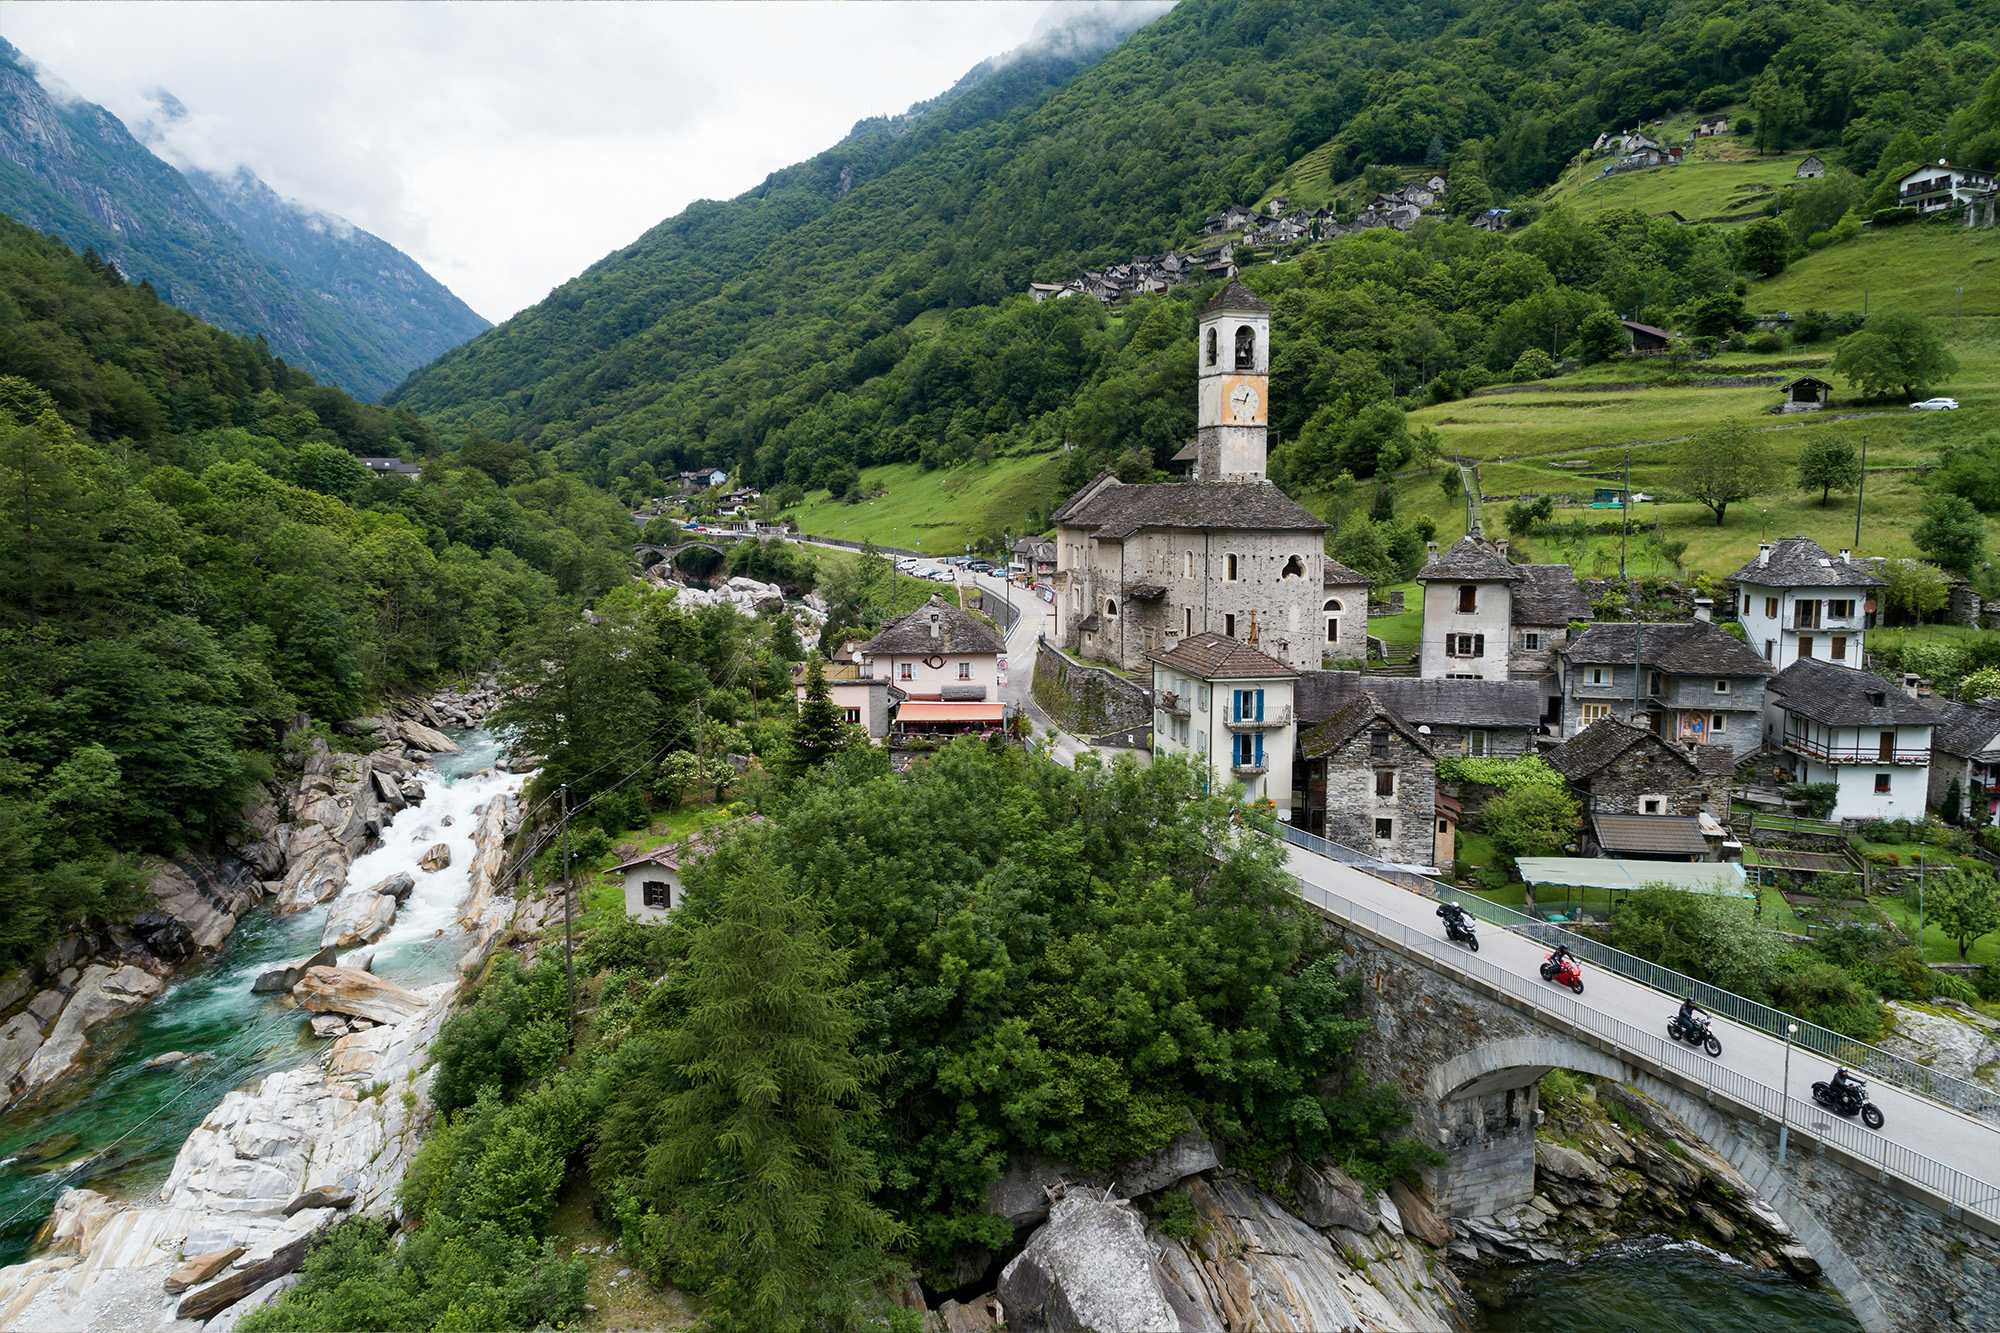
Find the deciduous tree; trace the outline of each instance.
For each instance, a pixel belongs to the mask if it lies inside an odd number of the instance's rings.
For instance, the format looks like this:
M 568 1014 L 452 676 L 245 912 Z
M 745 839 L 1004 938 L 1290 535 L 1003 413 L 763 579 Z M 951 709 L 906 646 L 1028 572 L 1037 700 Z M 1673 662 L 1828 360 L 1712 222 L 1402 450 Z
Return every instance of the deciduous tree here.
M 1757 432 L 1739 423 L 1731 423 L 1704 430 L 1681 444 L 1675 454 L 1670 473 L 1674 487 L 1711 510 L 1717 526 L 1722 526 L 1730 504 L 1773 490 L 1779 482 L 1779 465 L 1770 444 Z
M 1800 490 L 1822 489 L 1822 506 L 1829 503 L 1832 489 L 1851 489 L 1861 481 L 1862 472 L 1859 458 L 1853 444 L 1834 436 L 1812 440 L 1801 453 L 1797 483 Z

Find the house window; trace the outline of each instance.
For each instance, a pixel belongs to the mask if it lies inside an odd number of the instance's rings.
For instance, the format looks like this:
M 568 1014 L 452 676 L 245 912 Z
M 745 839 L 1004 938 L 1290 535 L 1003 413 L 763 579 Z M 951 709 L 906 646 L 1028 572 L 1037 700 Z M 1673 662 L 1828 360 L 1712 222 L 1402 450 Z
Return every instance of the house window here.
M 1461 584 L 1458 588 L 1458 599 L 1457 610 L 1462 613 L 1470 613 L 1476 611 L 1477 601 L 1477 586 L 1472 584 Z
M 1395 772 L 1391 769 L 1382 769 L 1375 772 L 1375 795 L 1379 798 L 1386 798 L 1393 797 L 1395 793 Z
M 958 679 L 962 681 L 968 681 L 972 679 L 972 663 L 968 661 L 962 661 L 957 664 L 957 671 Z
M 1238 581 L 1238 556 L 1232 553 L 1225 556 L 1225 581 Z
M 1854 604 L 1851 599 L 1830 600 L 1827 604 L 1828 616 L 1836 618 L 1846 618 L 1852 616 Z
M 1225 625 L 1224 633 L 1227 637 L 1234 638 L 1236 634 L 1236 616 L 1232 613 L 1225 613 L 1224 619 Z
M 1587 669 L 1587 683 L 1592 686 L 1605 686 L 1610 684 L 1610 672 L 1608 668 L 1600 666 L 1593 666 Z
M 1376 818 L 1375 823 L 1375 835 L 1378 841 L 1392 841 L 1394 833 L 1394 822 L 1392 818 Z
M 862 720 L 862 710 L 857 707 L 848 707 L 843 710 L 845 721 L 850 724 L 860 724 Z
M 1191 605 L 1184 608 L 1184 636 L 1192 636 L 1193 632 L 1192 625 L 1193 614 Z
M 1184 577 L 1190 579 L 1194 578 L 1194 557 L 1191 550 L 1184 553 Z
M 1766 618 L 1776 619 L 1778 615 L 1778 598 L 1768 595 L 1765 599 L 1765 607 L 1764 614 Z
M 1217 364 L 1219 353 L 1219 345 L 1218 330 L 1212 326 L 1207 332 L 1205 357 L 1207 365 L 1212 366 Z
M 1523 631 L 1521 645 L 1524 651 L 1538 651 L 1541 647 L 1541 636 L 1539 632 L 1533 631 Z
M 1389 756 L 1390 733 L 1386 728 L 1376 728 L 1370 732 L 1370 757 L 1374 760 L 1386 760 Z
M 1730 680 L 1719 678 L 1714 681 L 1714 693 L 1719 694 L 1729 694 L 1731 689 Z
M 1303 577 L 1303 562 L 1299 556 L 1293 555 L 1288 558 L 1281 572 L 1280 579 Z
M 1798 654 L 1800 658 L 1811 658 L 1813 654 L 1813 640 L 1811 635 L 1800 635 L 1799 640 L 1799 647 Z
M 1468 730 L 1465 734 L 1465 748 L 1468 755 L 1479 757 L 1489 754 L 1489 736 L 1485 730 Z
M 1201 683 L 1197 691 L 1198 707 L 1200 711 L 1207 711 L 1210 705 L 1210 686 L 1206 683 Z
M 1891 774 L 1886 772 L 1877 772 L 1874 777 L 1874 793 L 1879 794 L 1888 794 L 1891 789 Z
M 1233 691 L 1233 715 L 1235 720 L 1262 720 L 1264 715 L 1264 691 L 1260 689 L 1241 689 Z
M 1764 655 L 1767 662 L 1775 661 L 1775 640 L 1767 639 L 1764 646 Z
M 1473 658 L 1483 657 L 1483 634 L 1455 633 L 1446 635 L 1446 655 L 1450 657 Z
M 1829 637 L 1829 659 L 1835 661 L 1844 661 L 1846 657 L 1847 637 L 1840 635 L 1834 635 Z
M 1592 703 L 1586 702 L 1580 706 L 1580 725 L 1586 727 L 1611 716 L 1611 705 L 1604 703 Z
M 1239 370 L 1250 370 L 1254 368 L 1255 358 L 1255 334 L 1253 328 L 1247 324 L 1238 327 L 1235 336 L 1235 368 Z
M 1323 605 L 1326 629 L 1326 643 L 1337 643 L 1339 636 L 1340 613 L 1344 610 L 1342 602 L 1338 599 L 1327 599 Z
M 1656 815 L 1663 813 L 1663 801 L 1661 797 L 1655 796 L 1645 796 L 1640 799 L 1641 814 Z
M 668 910 L 671 906 L 670 884 L 660 881 L 645 881 L 642 885 L 642 903 L 647 909 Z
M 1437 831 L 1440 836 L 1449 834 L 1450 828 L 1448 820 L 1440 816 L 1437 823 Z
M 903 662 L 898 665 L 898 680 L 907 682 L 913 680 L 913 667 L 911 663 Z
M 1664 695 L 1664 680 L 1661 672 L 1655 670 L 1650 673 L 1649 692 L 1656 696 Z
M 1109 618 L 1116 618 L 1118 614 L 1117 604 L 1115 600 L 1108 598 L 1105 603 L 1105 615 Z
M 1723 713 L 1712 713 L 1710 719 L 1710 735 L 1719 735 L 1727 731 L 1727 715 Z

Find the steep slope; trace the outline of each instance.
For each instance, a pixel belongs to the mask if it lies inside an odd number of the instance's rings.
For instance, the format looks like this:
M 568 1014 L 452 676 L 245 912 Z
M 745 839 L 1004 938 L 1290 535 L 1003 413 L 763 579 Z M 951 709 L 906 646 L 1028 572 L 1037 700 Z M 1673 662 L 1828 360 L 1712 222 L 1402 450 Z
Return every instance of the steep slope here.
M 94 249 L 133 281 L 147 281 L 167 301 L 228 330 L 262 337 L 283 358 L 365 398 L 379 397 L 412 367 L 486 325 L 406 257 L 364 232 L 313 238 L 314 217 L 243 181 L 198 186 L 138 142 L 117 117 L 93 103 L 52 98 L 23 54 L 0 38 L 0 210 L 79 249 Z

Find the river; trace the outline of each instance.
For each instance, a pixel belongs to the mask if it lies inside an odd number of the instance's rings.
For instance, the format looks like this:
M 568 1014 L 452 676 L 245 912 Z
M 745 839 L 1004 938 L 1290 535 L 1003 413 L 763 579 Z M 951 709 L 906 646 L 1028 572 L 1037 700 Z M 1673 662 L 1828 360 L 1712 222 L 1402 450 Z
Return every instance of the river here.
M 91 1032 L 92 1064 L 49 1101 L 0 1117 L 0 1267 L 22 1260 L 62 1188 L 82 1184 L 119 1197 L 138 1197 L 162 1183 L 190 1132 L 227 1092 L 263 1074 L 314 1059 L 327 1043 L 310 1037 L 302 1015 L 280 995 L 251 993 L 256 976 L 271 965 L 317 949 L 327 906 L 280 917 L 265 904 L 247 914 L 213 959 L 182 974 L 160 997 L 134 1014 Z M 490 732 L 451 733 L 463 752 L 439 756 L 421 777 L 427 800 L 398 814 L 384 830 L 381 845 L 354 860 L 345 892 L 360 892 L 399 870 L 413 874 L 416 886 L 388 932 L 373 945 L 375 973 L 415 989 L 451 978 L 467 943 L 454 915 L 467 890 L 475 809 L 497 794 L 518 789 L 524 778 L 492 769 L 501 745 Z M 451 846 L 451 864 L 438 872 L 424 872 L 416 862 L 424 850 L 439 841 Z M 147 1068 L 147 1060 L 177 1050 L 200 1058 L 174 1066 Z
M 1589 1328 L 1594 1333 L 1655 1333 L 1659 1330 L 1752 1329 L 1759 1333 L 1843 1333 L 1860 1328 L 1843 1300 L 1828 1287 L 1809 1288 L 1782 1274 L 1765 1272 L 1691 1242 L 1652 1237 L 1610 1244 L 1577 1263 L 1522 1263 L 1484 1269 L 1467 1282 L 1482 1304 L 1479 1329 L 1495 1333 L 1544 1333 L 1551 1329 Z

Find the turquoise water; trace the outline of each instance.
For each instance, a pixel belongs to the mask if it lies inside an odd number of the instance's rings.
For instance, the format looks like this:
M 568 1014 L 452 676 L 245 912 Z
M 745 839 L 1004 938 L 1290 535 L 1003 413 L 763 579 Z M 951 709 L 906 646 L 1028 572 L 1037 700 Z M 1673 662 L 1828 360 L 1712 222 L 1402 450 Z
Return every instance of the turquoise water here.
M 1827 1287 L 1811 1288 L 1784 1276 L 1756 1269 L 1697 1245 L 1663 1238 L 1649 1238 L 1610 1245 L 1577 1263 L 1526 1263 L 1485 1270 L 1469 1284 L 1483 1304 L 1478 1328 L 1495 1333 L 1545 1333 L 1552 1329 L 1588 1329 L 1595 1333 L 1659 1333 L 1663 1330 L 1753 1329 L 1758 1333 L 1845 1333 L 1860 1327 L 1840 1297 Z
M 327 1044 L 311 1038 L 304 1016 L 274 995 L 252 995 L 254 977 L 276 962 L 316 950 L 327 911 L 325 906 L 283 917 L 260 906 L 245 916 L 215 958 L 178 978 L 162 996 L 130 1017 L 91 1033 L 92 1064 L 53 1100 L 0 1117 L 0 1266 L 24 1259 L 61 1188 L 83 1185 L 125 1198 L 142 1195 L 162 1183 L 188 1134 L 226 1093 L 264 1074 L 312 1060 Z M 466 889 L 475 807 L 499 792 L 519 788 L 522 778 L 490 771 L 500 743 L 484 731 L 456 734 L 464 753 L 444 757 L 424 776 L 426 802 L 395 816 L 378 847 L 355 860 L 347 885 L 359 892 L 397 870 L 411 870 L 418 884 L 388 934 L 375 945 L 375 973 L 417 989 L 452 978 L 466 939 L 452 919 Z M 416 856 L 439 840 L 452 846 L 452 864 L 435 874 L 417 869 Z M 198 1054 L 198 1061 L 148 1070 L 146 1060 L 173 1051 Z

